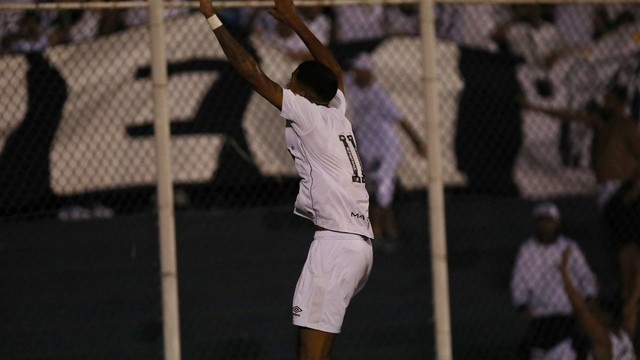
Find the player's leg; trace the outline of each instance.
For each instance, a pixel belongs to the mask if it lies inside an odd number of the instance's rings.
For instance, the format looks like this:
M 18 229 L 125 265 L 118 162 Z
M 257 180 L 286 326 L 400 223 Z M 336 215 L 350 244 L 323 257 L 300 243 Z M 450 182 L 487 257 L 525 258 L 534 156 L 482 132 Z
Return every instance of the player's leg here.
M 377 204 L 380 208 L 379 213 L 380 221 L 382 229 L 381 231 L 385 237 L 385 247 L 387 251 L 392 252 L 396 251 L 399 247 L 398 236 L 399 236 L 392 205 L 395 192 L 395 186 L 397 166 L 399 161 L 399 155 L 393 152 L 384 155 L 381 161 L 378 173 L 378 184 L 376 196 Z
M 329 360 L 333 343 L 333 342 L 337 334 L 326 332 L 319 330 L 303 327 L 298 327 L 298 360 Z
M 340 333 L 345 313 L 352 297 L 360 291 L 366 282 L 371 270 L 373 259 L 371 244 L 369 240 L 359 235 L 329 231 L 316 231 L 316 233 L 295 290 L 293 302 L 293 324 L 298 326 L 299 332 L 298 354 L 300 359 L 329 359 L 333 342 L 337 334 Z

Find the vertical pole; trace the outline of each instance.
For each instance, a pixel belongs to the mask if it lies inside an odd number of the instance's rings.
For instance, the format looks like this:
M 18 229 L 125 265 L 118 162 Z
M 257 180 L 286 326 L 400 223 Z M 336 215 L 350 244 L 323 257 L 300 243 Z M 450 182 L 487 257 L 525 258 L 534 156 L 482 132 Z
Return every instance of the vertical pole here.
M 165 39 L 163 17 L 164 10 L 162 0 L 149 0 L 149 6 L 151 41 L 153 89 L 154 109 L 154 126 L 157 156 L 157 202 L 159 221 L 159 239 L 161 270 L 163 330 L 165 360 L 179 360 L 181 356 L 180 347 L 179 314 L 177 278 L 176 251 L 175 231 L 171 163 L 171 145 L 167 97 L 167 70 L 165 48 Z
M 434 301 L 436 353 L 438 360 L 452 360 L 452 350 L 449 296 L 444 205 L 444 192 L 439 124 L 438 82 L 436 72 L 436 63 L 435 6 L 434 0 L 421 0 L 420 11 L 421 36 L 423 51 L 425 82 L 424 86 L 426 114 L 428 137 L 428 198 L 429 208 L 433 303 Z

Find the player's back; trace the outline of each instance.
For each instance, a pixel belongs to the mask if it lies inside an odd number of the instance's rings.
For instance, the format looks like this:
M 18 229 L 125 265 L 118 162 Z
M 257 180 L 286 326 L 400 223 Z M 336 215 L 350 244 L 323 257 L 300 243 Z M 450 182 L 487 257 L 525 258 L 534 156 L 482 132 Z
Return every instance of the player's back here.
M 368 237 L 372 237 L 368 216 L 368 195 L 365 188 L 365 181 L 354 135 L 350 124 L 345 115 L 345 106 L 344 95 L 339 91 L 334 102 L 328 107 L 313 104 L 300 96 L 295 95 L 289 91 L 285 91 L 282 112 L 282 116 L 288 119 L 285 134 L 287 147 L 295 161 L 296 169 L 301 178 L 299 194 L 296 200 L 295 213 L 310 219 L 320 226 L 331 230 L 362 234 Z

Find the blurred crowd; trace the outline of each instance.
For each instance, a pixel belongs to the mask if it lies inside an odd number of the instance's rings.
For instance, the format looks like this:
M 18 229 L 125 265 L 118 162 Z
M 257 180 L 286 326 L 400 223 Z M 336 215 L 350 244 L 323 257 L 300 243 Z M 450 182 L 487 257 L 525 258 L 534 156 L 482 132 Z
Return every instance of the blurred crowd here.
M 146 25 L 149 21 L 148 9 L 144 8 L 124 9 L 34 10 L 13 10 L 0 12 L 0 35 L 2 50 L 16 52 L 38 51 L 52 45 L 85 41 L 133 27 Z M 368 41 L 379 42 L 385 36 L 397 34 L 417 34 L 417 7 L 408 5 L 385 6 L 381 5 L 356 5 L 343 7 L 301 7 L 301 15 L 307 20 L 311 28 L 323 42 L 343 45 Z M 307 56 L 299 54 L 302 48 L 295 37 L 266 13 L 266 9 L 257 8 L 223 9 L 221 16 L 225 19 L 225 24 L 262 33 L 280 47 L 290 52 L 294 56 Z M 188 14 L 196 10 L 183 6 L 165 6 L 165 18 L 170 19 Z M 16 0 L 9 3 L 56 3 L 73 2 L 69 0 L 51 0 L 47 1 L 27 0 Z M 98 2 L 98 0 L 84 0 L 84 2 Z M 177 3 L 181 0 L 171 0 Z
M 459 170 L 466 174 L 470 189 L 474 192 L 516 196 L 520 193 L 514 181 L 513 169 L 524 138 L 522 123 L 524 110 L 532 103 L 565 108 L 585 109 L 590 102 L 593 109 L 600 107 L 607 89 L 617 84 L 628 87 L 624 105 L 628 114 L 637 122 L 640 118 L 640 96 L 637 88 L 638 60 L 637 34 L 640 26 L 640 9 L 638 5 L 620 4 L 492 5 L 448 5 L 439 7 L 437 32 L 440 38 L 455 42 L 461 51 L 458 66 L 465 85 L 460 95 L 456 127 L 455 149 Z M 580 151 L 588 130 L 579 133 L 582 125 L 563 120 L 556 148 L 563 165 L 568 167 L 588 166 L 589 151 Z M 556 133 L 549 133 L 549 137 L 555 137 Z
M 520 57 L 525 61 L 542 66 L 549 66 L 563 56 L 575 51 L 584 51 L 584 47 L 640 18 L 640 6 L 631 4 L 584 4 L 569 3 L 553 5 L 505 5 L 501 4 L 461 5 L 437 5 L 436 19 L 438 36 L 464 46 L 496 52 L 502 50 Z M 124 9 L 44 10 L 13 10 L 0 12 L 0 35 L 3 50 L 27 51 L 64 43 L 84 41 L 133 27 L 147 24 L 149 17 L 147 8 Z M 390 5 L 366 4 L 328 7 L 301 7 L 302 15 L 321 40 L 344 52 L 357 53 L 389 36 L 400 35 L 417 35 L 419 31 L 419 17 L 417 4 Z M 277 45 L 294 53 L 301 50 L 291 33 L 269 16 L 264 8 L 243 8 L 222 10 L 225 20 L 251 31 L 263 33 Z M 166 19 L 182 16 L 195 10 L 187 6 L 165 6 Z M 65 3 L 73 0 L 13 0 L 8 3 Z M 76 2 L 105 2 L 97 0 L 81 0 Z M 181 0 L 169 0 L 178 4 Z
M 61 44 L 91 40 L 99 36 L 107 35 L 127 28 L 146 24 L 149 20 L 147 8 L 123 9 L 88 9 L 66 10 L 13 10 L 0 12 L 0 30 L 1 48 L 5 51 L 19 52 L 40 51 L 46 47 Z M 100 2 L 95 0 L 74 1 L 64 0 L 39 1 L 31 0 L 13 0 L 9 3 L 54 3 L 77 2 Z M 166 8 L 165 13 L 167 18 L 183 15 L 189 12 L 189 8 L 181 7 L 179 8 Z
M 450 5 L 438 7 L 438 36 L 460 45 L 459 68 L 465 84 L 460 97 L 455 148 L 459 167 L 468 177 L 469 187 L 473 192 L 512 196 L 519 196 L 512 172 L 524 135 L 522 124 L 524 113 L 543 114 L 559 124 L 559 134 L 547 134 L 557 139 L 557 146 L 546 153 L 549 157 L 556 152 L 564 167 L 586 166 L 591 169 L 597 188 L 594 198 L 603 227 L 601 242 L 612 255 L 616 275 L 612 278 L 593 273 L 577 242 L 564 235 L 560 227 L 560 211 L 554 203 L 539 203 L 533 210 L 535 233 L 521 244 L 515 261 L 511 283 L 513 304 L 527 321 L 527 329 L 519 348 L 518 359 L 636 359 L 638 340 L 636 328 L 637 307 L 640 297 L 640 102 L 637 36 L 640 32 L 640 6 L 624 4 L 571 4 L 550 5 Z M 575 126 L 583 127 L 589 134 L 588 160 L 581 158 L 571 148 L 571 136 Z M 576 82 L 576 93 L 561 99 L 553 95 L 566 79 Z M 523 67 L 534 77 L 533 91 L 524 91 L 522 79 Z M 587 74 L 569 70 L 579 60 L 594 65 Z M 605 72 L 598 68 L 613 67 L 613 71 Z
M 605 88 L 593 90 L 599 74 L 589 66 L 599 66 L 595 58 L 610 57 L 635 60 L 636 64 L 631 67 L 636 77 L 626 79 L 628 91 L 624 100 L 626 111 L 633 121 L 640 121 L 640 93 L 633 81 L 640 78 L 637 46 L 640 30 L 640 4 L 581 4 L 571 3 L 550 5 L 536 4 L 437 4 L 436 9 L 436 32 L 441 41 L 458 46 L 457 67 L 465 85 L 456 98 L 457 106 L 454 147 L 457 169 L 466 176 L 467 188 L 472 192 L 516 196 L 521 195 L 513 175 L 516 160 L 523 143 L 523 112 L 557 99 L 558 88 L 572 82 L 573 91 L 571 103 L 561 105 L 577 110 L 601 108 Z M 380 44 L 391 37 L 416 36 L 420 33 L 418 4 L 387 5 L 375 4 L 342 6 L 301 7 L 300 14 L 320 40 L 330 47 L 344 68 L 348 70 L 359 55 L 373 53 Z M 34 52 L 53 45 L 85 41 L 149 23 L 147 8 L 128 9 L 86 9 L 82 10 L 0 11 L 0 52 Z M 288 29 L 269 16 L 265 8 L 246 7 L 220 10 L 220 17 L 228 27 L 243 34 L 259 34 L 262 40 L 283 51 L 294 60 L 299 61 L 310 56 L 302 42 Z M 589 131 L 583 125 L 562 121 L 557 149 L 564 166 L 588 166 L 589 156 L 586 145 Z M 196 10 L 187 6 L 164 6 L 167 20 L 187 15 Z M 523 89 L 522 71 L 525 67 L 532 78 L 533 94 Z M 617 70 L 612 82 L 624 77 Z M 621 62 L 615 66 L 630 68 Z M 15 0 L 26 3 L 38 0 Z M 48 0 L 62 3 L 70 0 Z

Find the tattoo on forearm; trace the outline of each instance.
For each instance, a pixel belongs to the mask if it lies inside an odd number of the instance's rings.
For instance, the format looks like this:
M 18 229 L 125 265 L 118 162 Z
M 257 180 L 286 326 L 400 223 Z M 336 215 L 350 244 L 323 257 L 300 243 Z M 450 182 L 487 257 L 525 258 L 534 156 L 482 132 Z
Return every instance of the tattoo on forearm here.
M 215 33 L 221 46 L 230 63 L 235 66 L 240 65 L 247 62 L 255 62 L 255 61 L 249 52 L 231 35 L 227 29 L 221 28 Z

